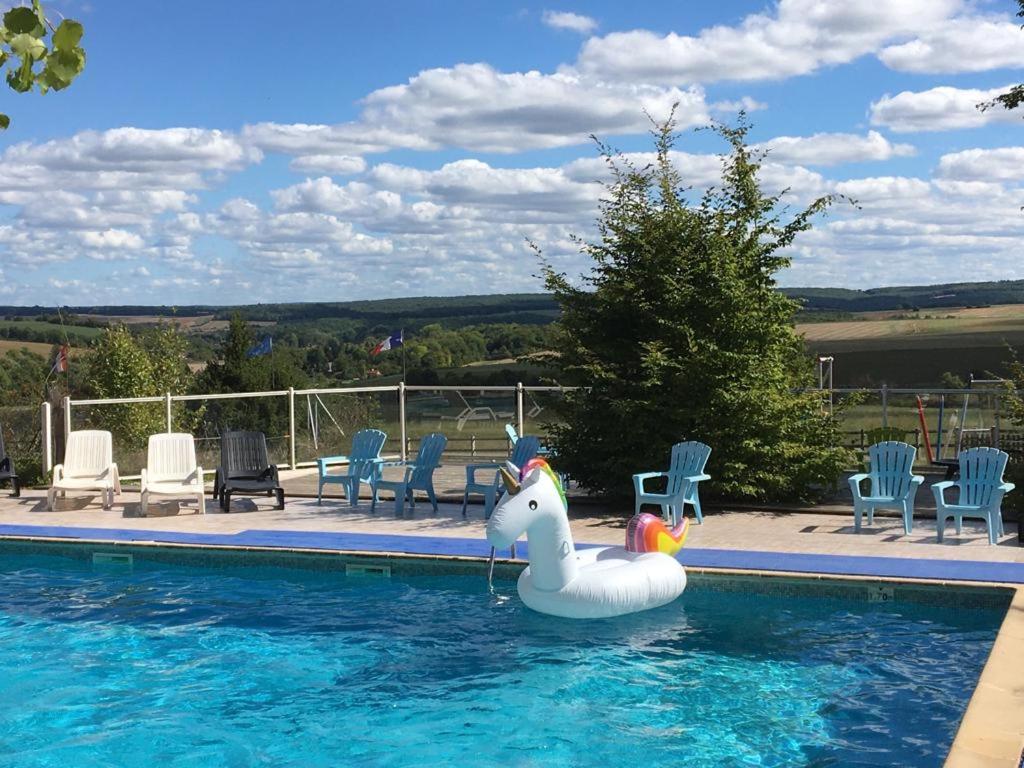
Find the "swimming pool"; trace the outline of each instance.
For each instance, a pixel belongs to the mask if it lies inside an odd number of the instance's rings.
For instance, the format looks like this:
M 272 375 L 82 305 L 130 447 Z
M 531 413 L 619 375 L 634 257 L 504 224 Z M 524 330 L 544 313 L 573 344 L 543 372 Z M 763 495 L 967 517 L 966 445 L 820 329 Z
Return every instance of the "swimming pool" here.
M 999 606 L 870 603 L 863 599 L 762 594 L 699 577 L 676 603 L 644 614 L 594 622 L 575 622 L 536 615 L 521 606 L 512 581 L 498 582 L 493 596 L 480 575 L 347 576 L 339 572 L 272 567 L 196 567 L 136 560 L 132 568 L 101 567 L 85 560 L 0 549 L 0 766 L 160 766 L 667 765 L 708 766 L 941 765 L 1003 616 Z

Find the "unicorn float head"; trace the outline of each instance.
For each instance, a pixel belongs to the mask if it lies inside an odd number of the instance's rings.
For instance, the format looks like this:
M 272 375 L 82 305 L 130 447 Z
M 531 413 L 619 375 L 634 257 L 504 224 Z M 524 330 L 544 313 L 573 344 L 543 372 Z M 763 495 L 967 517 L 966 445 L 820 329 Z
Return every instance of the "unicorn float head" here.
M 564 490 L 557 476 L 544 459 L 533 458 L 519 470 L 518 477 L 507 469 L 500 469 L 507 492 L 495 508 L 487 524 L 487 540 L 497 549 L 509 548 L 524 531 L 527 536 L 530 565 L 534 585 L 538 590 L 553 591 L 563 588 L 578 575 L 575 548 L 568 520 L 568 506 Z

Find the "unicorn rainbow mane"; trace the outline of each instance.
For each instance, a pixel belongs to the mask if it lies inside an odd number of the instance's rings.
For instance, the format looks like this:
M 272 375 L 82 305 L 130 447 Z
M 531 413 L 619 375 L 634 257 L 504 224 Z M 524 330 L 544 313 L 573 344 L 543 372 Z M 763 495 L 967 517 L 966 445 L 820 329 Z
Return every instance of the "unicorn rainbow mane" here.
M 551 479 L 558 491 L 564 508 L 567 513 L 568 505 L 566 494 L 558 475 L 552 470 L 550 466 L 544 459 L 535 457 L 529 460 L 520 470 L 520 480 L 524 479 L 529 473 L 535 469 L 539 469 Z

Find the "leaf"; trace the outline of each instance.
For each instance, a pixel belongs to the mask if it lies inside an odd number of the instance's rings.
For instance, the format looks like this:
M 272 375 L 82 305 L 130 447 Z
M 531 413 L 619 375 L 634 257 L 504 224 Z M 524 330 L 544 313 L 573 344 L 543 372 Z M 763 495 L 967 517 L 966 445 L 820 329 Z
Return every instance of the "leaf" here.
M 40 87 L 44 92 L 49 89 L 61 90 L 71 84 L 75 77 L 83 71 L 85 63 L 84 51 L 79 49 L 71 51 L 56 51 L 47 56 L 45 68 L 39 76 Z
M 8 128 L 10 124 L 10 119 L 8 115 L 0 113 L 0 130 L 4 130 Z
M 45 44 L 37 38 L 29 34 L 23 33 L 15 36 L 10 40 L 10 47 L 13 53 L 24 60 L 27 58 L 33 61 L 38 60 L 45 56 L 47 51 Z
M 53 46 L 56 50 L 71 52 L 77 47 L 84 33 L 84 28 L 79 22 L 68 19 L 64 19 L 53 34 L 52 39 Z
M 40 39 L 45 33 L 45 27 L 40 21 L 39 17 L 34 10 L 26 7 L 17 7 L 6 12 L 3 17 L 3 23 L 9 32 L 15 34 L 27 34 Z
M 21 66 L 16 69 L 9 71 L 6 78 L 8 83 L 11 88 L 18 92 L 26 92 L 31 89 L 35 79 L 32 67 L 33 62 L 31 58 L 26 58 L 22 60 Z

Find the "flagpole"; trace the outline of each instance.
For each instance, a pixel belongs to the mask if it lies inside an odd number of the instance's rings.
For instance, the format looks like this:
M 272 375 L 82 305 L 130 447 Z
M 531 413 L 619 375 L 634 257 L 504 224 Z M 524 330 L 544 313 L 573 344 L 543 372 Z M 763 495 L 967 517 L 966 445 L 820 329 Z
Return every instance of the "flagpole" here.
M 403 369 L 402 380 L 404 384 L 406 381 L 406 357 L 404 337 L 404 327 L 400 331 L 400 335 L 402 351 L 402 361 Z

